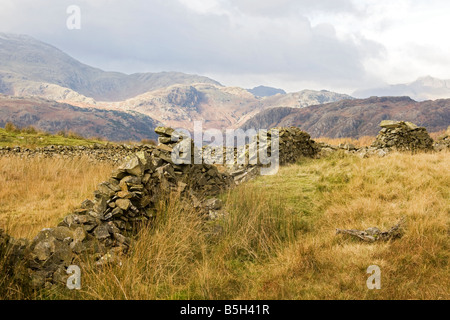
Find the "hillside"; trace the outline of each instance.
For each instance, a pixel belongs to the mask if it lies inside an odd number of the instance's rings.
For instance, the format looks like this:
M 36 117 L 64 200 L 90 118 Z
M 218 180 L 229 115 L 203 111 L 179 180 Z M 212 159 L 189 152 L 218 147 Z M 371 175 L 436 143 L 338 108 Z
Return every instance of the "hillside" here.
M 15 130 L 8 130 L 4 128 L 0 128 L 0 147 L 16 147 L 16 146 L 29 148 L 51 146 L 49 145 L 72 146 L 87 146 L 97 144 L 104 144 L 107 142 L 93 139 L 86 139 L 73 133 L 67 132 L 60 132 L 56 134 L 51 134 L 37 130 L 33 126 L 21 129 L 15 128 Z
M 233 128 L 251 118 L 262 110 L 279 106 L 286 106 L 294 108 L 301 108 L 312 105 L 352 98 L 348 95 L 325 91 L 304 90 L 299 92 L 260 98 L 239 87 L 227 87 L 210 84 L 195 84 L 191 85 L 175 85 L 146 93 L 124 101 L 107 103 L 98 102 L 97 107 L 126 111 L 131 110 L 145 114 L 169 126 L 177 127 L 192 128 L 193 121 L 198 120 L 203 121 L 203 128 Z
M 110 110 L 104 110 L 92 108 L 82 108 L 37 97 L 27 98 L 15 97 L 0 95 L 0 127 L 4 127 L 7 122 L 11 122 L 20 127 L 34 126 L 38 129 L 48 132 L 53 133 L 60 131 L 72 131 L 84 137 L 101 137 L 113 141 L 152 139 L 156 138 L 154 130 L 159 123 L 147 116 L 136 112 L 132 113 Z
M 379 124 L 382 120 L 391 119 L 399 119 L 412 122 L 427 128 L 428 132 L 435 132 L 446 129 L 450 123 L 450 99 L 431 101 L 417 102 L 407 97 L 373 97 L 366 99 L 344 100 L 337 102 L 297 109 L 291 108 L 274 108 L 265 110 L 258 114 L 240 127 L 244 129 L 255 128 L 267 128 L 281 126 L 299 126 L 313 137 L 320 137 L 324 136 L 332 138 L 348 137 L 355 138 L 363 136 L 375 136 L 379 131 Z

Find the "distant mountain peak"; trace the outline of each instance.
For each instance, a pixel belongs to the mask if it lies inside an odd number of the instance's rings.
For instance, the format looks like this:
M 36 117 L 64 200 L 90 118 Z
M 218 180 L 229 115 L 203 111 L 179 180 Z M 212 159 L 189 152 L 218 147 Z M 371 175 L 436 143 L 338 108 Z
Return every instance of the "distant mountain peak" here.
M 358 90 L 353 93 L 353 96 L 360 98 L 365 98 L 373 96 L 408 96 L 417 101 L 432 100 L 443 99 L 450 98 L 450 80 L 444 80 L 427 75 L 419 78 L 412 82 L 401 84 L 397 84 L 387 85 L 376 88 L 371 88 L 362 90 Z
M 418 79 L 411 83 L 411 84 L 416 85 L 421 85 L 426 87 L 441 88 L 450 88 L 450 80 L 445 80 L 433 77 L 428 75 L 428 76 L 419 77 Z
M 286 94 L 286 92 L 282 89 L 271 87 L 261 85 L 256 87 L 255 87 L 252 89 L 247 89 L 247 91 L 251 93 L 255 96 L 260 97 L 264 97 L 273 96 L 277 94 Z

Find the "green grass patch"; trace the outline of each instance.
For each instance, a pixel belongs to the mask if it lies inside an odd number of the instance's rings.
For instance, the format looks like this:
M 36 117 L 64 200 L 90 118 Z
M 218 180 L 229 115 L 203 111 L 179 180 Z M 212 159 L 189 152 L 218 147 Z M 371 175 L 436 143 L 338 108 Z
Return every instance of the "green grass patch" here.
M 51 145 L 80 146 L 86 146 L 96 144 L 105 144 L 108 142 L 95 139 L 86 139 L 79 135 L 72 133 L 61 132 L 57 134 L 51 134 L 34 130 L 27 129 L 7 130 L 0 127 L 0 146 L 4 147 L 8 146 L 13 147 L 17 146 L 31 148 L 43 147 Z

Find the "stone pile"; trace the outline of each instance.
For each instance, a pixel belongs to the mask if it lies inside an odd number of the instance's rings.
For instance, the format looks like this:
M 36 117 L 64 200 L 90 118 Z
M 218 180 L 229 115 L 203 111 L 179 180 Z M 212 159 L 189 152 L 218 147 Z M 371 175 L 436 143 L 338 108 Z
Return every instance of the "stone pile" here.
M 371 146 L 358 148 L 351 144 L 341 144 L 338 146 L 334 146 L 324 143 L 317 143 L 319 150 L 318 157 L 325 157 L 335 152 L 340 150 L 348 154 L 355 154 L 364 158 L 371 156 L 383 157 L 393 151 L 407 151 L 411 152 L 422 151 L 439 151 L 450 148 L 450 134 L 445 134 L 438 140 L 434 142 L 427 132 L 425 128 L 416 126 L 415 124 L 409 122 L 399 121 L 385 120 L 380 123 L 381 130 Z
M 295 127 L 280 127 L 276 128 L 279 132 L 280 141 L 279 148 L 279 159 L 280 165 L 295 163 L 299 158 L 304 157 L 308 157 L 312 158 L 316 156 L 320 149 L 313 139 L 312 140 L 309 134 L 299 128 Z
M 412 123 L 408 122 L 400 121 L 385 120 L 380 123 L 381 130 L 372 146 L 373 147 L 379 149 L 387 149 L 401 151 L 408 151 L 429 150 L 433 150 L 433 141 L 424 127 L 419 127 Z

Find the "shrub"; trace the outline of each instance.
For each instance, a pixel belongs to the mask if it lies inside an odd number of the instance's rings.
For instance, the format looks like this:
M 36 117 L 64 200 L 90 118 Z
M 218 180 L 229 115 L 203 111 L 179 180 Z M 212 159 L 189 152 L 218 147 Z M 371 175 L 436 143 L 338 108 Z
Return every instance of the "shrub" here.
M 26 127 L 21 129 L 21 133 L 33 134 L 37 134 L 38 133 L 37 129 L 30 125 Z
M 82 140 L 86 139 L 85 138 L 79 134 L 73 131 L 69 131 L 66 135 L 67 138 Z
M 20 130 L 11 122 L 7 122 L 4 129 L 8 132 L 16 132 Z

